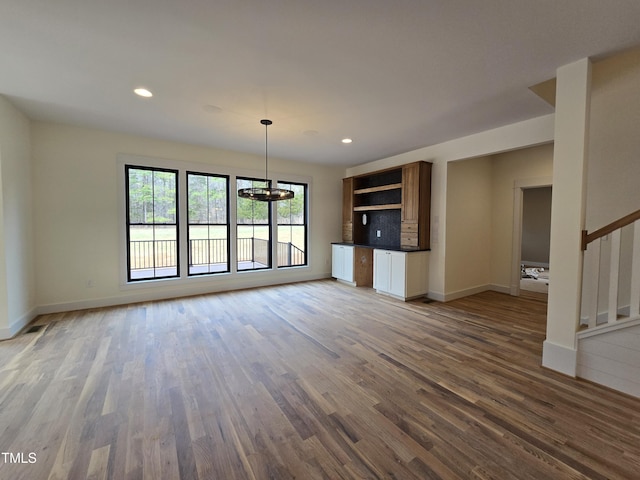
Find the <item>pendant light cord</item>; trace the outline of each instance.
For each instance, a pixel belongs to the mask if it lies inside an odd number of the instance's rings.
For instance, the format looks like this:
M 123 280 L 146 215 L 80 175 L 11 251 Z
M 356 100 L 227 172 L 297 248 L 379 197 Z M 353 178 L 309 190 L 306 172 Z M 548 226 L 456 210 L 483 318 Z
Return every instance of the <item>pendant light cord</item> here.
M 265 123 L 265 186 L 267 189 L 269 185 L 268 178 L 268 127 L 269 123 Z
M 264 119 L 259 122 L 265 126 L 265 176 L 264 181 L 266 185 L 263 187 L 256 187 L 241 189 L 238 190 L 238 197 L 253 200 L 271 202 L 275 201 L 288 200 L 294 198 L 295 194 L 293 190 L 277 188 L 278 183 L 276 181 L 276 188 L 271 188 L 268 173 L 268 126 L 274 123 L 270 120 Z

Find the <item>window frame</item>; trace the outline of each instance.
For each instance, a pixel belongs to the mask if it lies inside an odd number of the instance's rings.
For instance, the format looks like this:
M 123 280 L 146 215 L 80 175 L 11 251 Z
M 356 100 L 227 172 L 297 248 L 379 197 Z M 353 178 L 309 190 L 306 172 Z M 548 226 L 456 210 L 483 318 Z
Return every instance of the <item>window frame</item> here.
M 193 277 L 215 275 L 226 273 L 230 273 L 231 269 L 231 243 L 230 231 L 231 227 L 230 218 L 230 176 L 225 174 L 211 173 L 207 173 L 198 171 L 186 170 L 185 182 L 186 198 L 186 223 L 187 245 L 187 277 Z M 203 223 L 194 224 L 190 223 L 189 208 L 190 207 L 189 200 L 189 175 L 200 176 L 208 178 L 218 178 L 225 179 L 226 209 L 225 208 L 226 223 L 222 224 Z M 191 240 L 190 236 L 191 230 L 190 226 L 197 226 L 197 225 L 210 227 L 211 226 L 226 226 L 226 269 L 221 271 L 194 273 L 190 273 L 191 263 Z
M 303 252 L 304 256 L 304 262 L 301 264 L 281 265 L 277 265 L 277 269 L 284 269 L 302 267 L 308 266 L 309 259 L 308 258 L 309 240 L 308 229 L 308 198 L 309 184 L 305 182 L 301 182 L 282 180 L 278 180 L 277 184 L 278 188 L 287 188 L 287 186 L 299 186 L 303 187 L 303 194 L 304 196 L 302 212 L 303 216 L 303 223 L 296 223 L 280 224 L 278 221 L 279 215 L 278 217 L 277 205 L 275 209 L 275 223 L 276 249 L 279 244 L 278 237 L 280 226 L 300 226 L 304 227 L 304 248 Z M 286 200 L 290 202 L 292 200 Z
M 238 223 L 238 206 L 240 201 L 240 197 L 236 196 L 235 229 L 236 236 L 235 249 L 235 267 L 237 272 L 248 272 L 269 270 L 273 270 L 273 239 L 274 235 L 273 228 L 273 210 L 271 202 L 262 202 L 246 199 L 241 200 L 255 203 L 264 204 L 267 209 L 267 224 L 242 224 Z M 267 254 L 267 265 L 261 267 L 245 268 L 239 269 L 240 264 L 238 242 L 240 239 L 238 232 L 239 226 L 251 226 L 254 230 L 256 226 L 262 226 L 266 227 L 269 237 L 266 250 Z M 270 179 L 266 180 L 264 178 L 250 177 L 238 174 L 235 178 L 236 191 L 240 189 L 238 181 L 251 181 L 251 187 L 260 187 L 264 186 L 269 187 L 273 184 Z M 252 255 L 251 263 L 256 264 L 255 257 Z M 252 244 L 252 250 L 255 251 L 255 240 Z
M 115 161 L 118 211 L 117 216 L 117 228 L 119 261 L 116 267 L 119 288 L 124 291 L 139 291 L 136 298 L 145 299 L 152 292 L 144 293 L 145 289 L 179 288 L 187 294 L 197 294 L 212 288 L 216 291 L 220 289 L 229 289 L 231 285 L 241 287 L 266 282 L 294 281 L 301 276 L 288 268 L 281 269 L 276 266 L 277 250 L 276 241 L 277 233 L 276 218 L 272 217 L 276 208 L 270 208 L 269 223 L 271 266 L 255 270 L 237 270 L 237 202 L 233 199 L 238 195 L 234 189 L 237 178 L 254 179 L 260 182 L 264 182 L 263 172 L 257 170 L 212 163 L 180 160 L 128 153 L 117 153 Z M 178 194 L 178 227 L 177 236 L 179 244 L 178 252 L 179 258 L 178 276 L 143 279 L 130 281 L 128 273 L 127 196 L 125 165 L 151 170 L 166 170 L 178 172 L 177 190 Z M 228 206 L 229 234 L 228 240 L 230 272 L 188 275 L 188 221 L 187 172 L 218 176 L 228 176 L 229 180 Z M 307 250 L 306 265 L 295 266 L 298 269 L 310 269 L 313 261 L 310 250 L 312 243 L 312 226 L 310 216 L 313 185 L 313 177 L 306 175 L 273 173 L 268 180 L 270 185 L 275 185 L 279 177 L 281 183 L 307 183 Z M 256 279 L 248 281 L 246 274 Z
M 175 169 L 160 167 L 154 167 L 143 165 L 135 165 L 126 163 L 124 166 L 125 188 L 125 223 L 126 245 L 126 270 L 127 282 L 133 283 L 162 280 L 166 280 L 180 278 L 181 267 L 180 264 L 180 191 L 180 178 L 179 171 Z M 130 176 L 129 174 L 130 170 L 141 170 L 153 172 L 158 172 L 171 173 L 175 175 L 175 223 L 156 223 L 154 214 L 154 223 L 132 223 L 130 220 Z M 131 264 L 131 229 L 132 225 L 149 226 L 153 227 L 167 225 L 175 226 L 175 235 L 176 275 L 171 275 L 155 276 L 156 267 L 155 264 L 155 244 L 154 247 L 154 267 L 153 265 L 154 277 L 133 278 Z

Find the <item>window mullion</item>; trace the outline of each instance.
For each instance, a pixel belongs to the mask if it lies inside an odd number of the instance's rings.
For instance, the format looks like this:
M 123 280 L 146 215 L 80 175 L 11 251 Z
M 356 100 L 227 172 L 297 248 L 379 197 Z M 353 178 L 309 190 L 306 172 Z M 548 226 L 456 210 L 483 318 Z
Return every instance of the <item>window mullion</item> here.
M 189 247 L 188 224 L 189 220 L 188 209 L 188 174 L 184 169 L 180 169 L 180 181 L 181 187 L 178 192 L 178 214 L 177 223 L 179 243 L 179 253 L 181 261 L 180 264 L 180 278 L 185 278 L 188 276 L 189 260 Z

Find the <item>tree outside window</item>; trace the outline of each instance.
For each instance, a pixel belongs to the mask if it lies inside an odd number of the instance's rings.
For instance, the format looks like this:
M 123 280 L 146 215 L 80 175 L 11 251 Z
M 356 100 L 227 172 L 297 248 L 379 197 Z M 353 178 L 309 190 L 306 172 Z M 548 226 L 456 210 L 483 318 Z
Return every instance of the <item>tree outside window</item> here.
M 178 175 L 177 171 L 126 165 L 127 216 L 127 269 L 129 281 L 174 277 L 178 276 L 178 242 L 177 183 Z
M 187 177 L 188 217 L 189 259 L 189 275 L 196 275 L 225 272 L 229 272 L 229 246 L 228 241 L 229 235 L 228 212 L 228 189 L 229 181 L 227 176 L 188 172 Z
M 271 241 L 270 202 L 264 202 L 238 197 L 237 202 L 237 271 L 265 269 L 271 267 Z M 237 190 L 245 188 L 264 188 L 271 184 L 263 180 L 237 177 Z
M 283 267 L 307 265 L 307 214 L 306 210 L 307 188 L 306 184 L 290 183 L 278 182 L 278 188 L 287 189 L 294 191 L 294 198 L 277 202 L 277 227 L 278 249 L 278 266 Z

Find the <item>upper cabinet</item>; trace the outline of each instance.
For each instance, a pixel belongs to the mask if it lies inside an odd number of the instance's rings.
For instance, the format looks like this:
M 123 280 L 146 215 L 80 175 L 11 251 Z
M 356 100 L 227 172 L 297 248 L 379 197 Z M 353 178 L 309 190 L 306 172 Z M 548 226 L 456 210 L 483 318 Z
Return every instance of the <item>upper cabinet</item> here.
M 343 178 L 343 183 L 342 222 L 342 238 L 344 242 L 353 242 L 353 177 Z
M 411 249 L 429 249 L 431 163 L 425 162 L 416 162 L 410 164 L 343 179 L 343 242 L 376 246 L 399 247 Z
M 394 168 L 396 169 L 385 170 L 362 176 L 352 177 L 354 186 L 353 197 L 354 212 L 364 212 L 382 210 L 400 210 L 402 198 L 401 192 L 402 188 L 402 168 Z
M 430 229 L 431 170 L 432 164 L 425 162 L 419 162 L 402 166 L 402 196 L 401 219 L 401 247 L 415 247 L 422 249 L 429 249 Z

